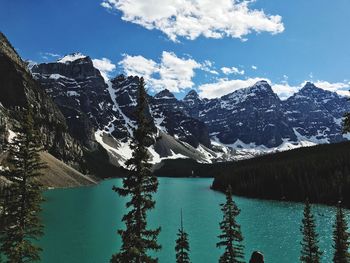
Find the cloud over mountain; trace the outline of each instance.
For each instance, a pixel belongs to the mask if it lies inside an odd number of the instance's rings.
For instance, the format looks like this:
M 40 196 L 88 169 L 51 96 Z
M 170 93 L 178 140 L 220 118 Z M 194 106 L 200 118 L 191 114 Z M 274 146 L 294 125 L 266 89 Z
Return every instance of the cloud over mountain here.
M 192 79 L 195 74 L 194 70 L 202 67 L 201 64 L 190 58 L 181 58 L 170 52 L 163 51 L 159 64 L 151 59 L 147 59 L 142 56 L 133 56 L 125 54 L 123 58 L 118 64 L 123 68 L 126 75 L 135 75 L 144 77 L 150 88 L 156 91 L 159 91 L 166 88 L 173 92 L 179 92 L 183 89 L 191 88 L 195 85 Z
M 253 32 L 268 32 L 272 34 L 280 33 L 284 31 L 284 27 L 281 16 L 266 14 L 263 10 L 259 10 L 251 8 L 252 1 L 245 0 L 241 1 L 235 0 L 219 0 L 215 1 L 209 0 L 154 0 L 150 2 L 142 0 L 104 0 L 100 5 L 109 10 L 119 10 L 122 14 L 122 19 L 142 26 L 150 30 L 155 29 L 162 31 L 167 37 L 173 41 L 178 41 L 179 37 L 193 40 L 201 36 L 218 39 L 225 37 L 237 38 L 245 40 L 247 35 Z

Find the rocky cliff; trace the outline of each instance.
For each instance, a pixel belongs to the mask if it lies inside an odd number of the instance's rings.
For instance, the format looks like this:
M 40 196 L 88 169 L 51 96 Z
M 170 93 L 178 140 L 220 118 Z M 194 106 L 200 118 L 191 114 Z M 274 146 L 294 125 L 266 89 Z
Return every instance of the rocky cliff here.
M 67 129 L 66 120 L 56 105 L 52 100 L 42 89 L 37 81 L 33 79 L 32 75 L 28 69 L 26 63 L 22 61 L 18 54 L 4 35 L 0 32 L 0 102 L 2 106 L 0 110 L 2 115 L 1 119 L 2 125 L 8 133 L 12 126 L 18 119 L 19 109 L 31 106 L 33 109 L 36 128 L 40 131 L 41 135 L 42 143 L 46 150 L 67 163 L 75 167 L 81 167 L 83 152 L 79 143 L 71 137 Z

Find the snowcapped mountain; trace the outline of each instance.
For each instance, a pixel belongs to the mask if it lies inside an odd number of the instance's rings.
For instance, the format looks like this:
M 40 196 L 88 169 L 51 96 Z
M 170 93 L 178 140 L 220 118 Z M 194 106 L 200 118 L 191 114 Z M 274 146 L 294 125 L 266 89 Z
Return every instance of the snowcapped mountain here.
M 282 109 L 282 103 L 278 97 L 272 90 L 269 84 L 264 81 L 260 81 L 251 87 L 238 90 L 221 98 L 204 101 L 197 101 L 196 106 L 191 104 L 192 100 L 188 101 L 188 96 L 185 97 L 188 107 L 192 109 L 192 114 L 199 113 L 194 116 L 205 122 L 209 129 L 211 136 L 216 138 L 221 142 L 225 144 L 234 144 L 238 139 L 246 143 L 254 143 L 257 145 L 264 145 L 267 147 L 275 147 L 279 145 L 283 142 L 283 138 L 291 140 L 295 140 L 296 136 L 291 128 L 288 124 Z
M 64 57 L 56 62 L 34 65 L 31 69 L 34 78 L 39 81 L 46 92 L 52 98 L 66 118 L 70 133 L 75 138 L 79 140 L 86 146 L 92 149 L 96 147 L 94 136 L 95 129 L 101 129 L 109 123 L 114 117 L 112 109 L 113 103 L 110 96 L 105 82 L 99 71 L 94 66 L 90 58 L 79 53 L 75 53 Z
M 182 100 L 178 100 L 169 90 L 164 90 L 153 96 L 149 96 L 147 114 L 153 126 L 154 144 L 148 148 L 153 162 L 157 163 L 164 158 L 192 158 L 201 162 L 208 162 L 247 158 L 264 153 L 323 143 L 337 142 L 346 139 L 341 133 L 342 115 L 350 109 L 350 103 L 344 98 L 334 93 L 322 90 L 309 83 L 286 101 L 281 101 L 266 81 L 259 81 L 253 86 L 241 89 L 216 99 L 202 99 L 193 89 Z M 32 69 L 32 73 L 46 91 L 54 100 L 66 118 L 71 134 L 82 141 L 86 147 L 93 148 L 99 143 L 106 149 L 113 163 L 123 165 L 131 155 L 129 144 L 133 131 L 136 126 L 133 114 L 136 105 L 137 89 L 140 79 L 134 76 L 118 76 L 106 83 L 98 70 L 94 67 L 90 58 L 79 53 L 63 57 L 56 62 L 36 65 Z
M 318 88 L 313 83 L 306 83 L 306 85 L 297 93 L 285 101 L 283 103 L 284 111 L 288 121 L 295 131 L 296 135 L 300 138 L 306 138 L 317 143 L 332 143 L 344 140 L 344 137 L 341 132 L 342 128 L 341 126 L 344 113 L 350 111 L 350 104 L 347 98 L 339 96 L 335 93 Z
M 156 96 L 150 98 L 150 107 L 152 115 L 159 129 L 182 141 L 187 143 L 196 148 L 201 144 L 209 148 L 211 144 L 210 141 L 208 129 L 205 123 L 195 118 L 190 116 L 188 112 L 187 106 L 184 102 L 177 100 L 171 92 L 167 90 L 163 90 L 155 95 Z

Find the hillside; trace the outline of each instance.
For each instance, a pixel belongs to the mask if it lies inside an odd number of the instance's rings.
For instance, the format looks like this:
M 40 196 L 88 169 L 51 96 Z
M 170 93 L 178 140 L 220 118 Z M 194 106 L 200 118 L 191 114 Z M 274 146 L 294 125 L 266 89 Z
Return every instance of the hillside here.
M 46 168 L 42 170 L 42 175 L 39 179 L 45 188 L 75 187 L 82 186 L 94 185 L 98 183 L 99 179 L 90 177 L 83 174 L 71 167 L 64 163 L 63 161 L 59 160 L 49 153 L 47 152 L 41 152 L 40 155 L 41 160 L 46 166 Z M 4 184 L 8 184 L 10 182 L 4 177 L 0 175 L 0 186 Z M 5 168 L 1 166 L 1 170 L 4 170 Z
M 285 152 L 268 155 L 257 158 L 231 163 L 222 164 L 215 174 L 211 174 L 215 177 L 213 184 L 213 189 L 222 191 L 230 184 L 235 194 L 251 197 L 280 200 L 303 201 L 307 197 L 313 202 L 331 204 L 335 204 L 338 200 L 342 200 L 347 207 L 350 207 L 350 142 L 344 142 L 339 144 L 321 145 L 293 150 Z
M 341 142 L 343 143 L 321 145 L 296 149 L 288 151 L 266 155 L 251 159 L 234 162 L 227 162 L 210 164 L 201 164 L 188 159 L 168 160 L 164 161 L 155 169 L 154 173 L 158 176 L 183 177 L 213 177 L 214 179 L 212 186 L 214 190 L 224 191 L 229 184 L 231 184 L 234 194 L 248 197 L 279 200 L 298 201 L 304 201 L 307 196 L 312 202 L 330 204 L 335 204 L 338 200 L 342 200 L 347 207 L 350 207 L 350 142 Z

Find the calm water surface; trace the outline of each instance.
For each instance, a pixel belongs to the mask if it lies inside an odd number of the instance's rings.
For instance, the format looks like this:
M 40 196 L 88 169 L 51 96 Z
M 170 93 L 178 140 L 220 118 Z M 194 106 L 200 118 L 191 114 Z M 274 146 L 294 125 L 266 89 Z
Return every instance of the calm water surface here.
M 43 218 L 45 225 L 45 235 L 40 243 L 44 250 L 42 257 L 42 262 L 49 263 L 98 263 L 109 262 L 110 256 L 118 250 L 121 241 L 115 231 L 123 226 L 120 220 L 125 211 L 124 205 L 125 200 L 111 190 L 112 185 L 121 185 L 121 178 L 102 182 L 99 186 L 68 189 L 49 190 L 45 194 L 47 200 L 43 207 Z M 155 197 L 157 202 L 156 209 L 149 214 L 149 220 L 152 226 L 162 226 L 162 231 L 159 238 L 159 242 L 163 247 L 161 252 L 157 253 L 160 263 L 166 263 L 175 262 L 174 248 L 177 230 L 180 222 L 180 209 L 183 209 L 185 228 L 189 234 L 191 249 L 191 258 L 193 263 L 216 263 L 221 253 L 215 246 L 219 232 L 218 224 L 222 217 L 219 205 L 226 197 L 222 194 L 209 189 L 213 179 L 194 179 L 160 178 L 159 190 Z M 268 263 L 293 263 L 298 262 L 301 236 L 299 230 L 303 208 L 302 204 L 259 200 L 235 197 L 236 202 L 241 210 L 238 220 L 242 227 L 247 257 L 254 250 L 262 250 Z M 324 252 L 323 257 L 323 262 L 331 262 L 332 252 L 331 243 L 332 226 L 335 215 L 335 209 L 327 206 L 314 206 L 313 210 L 316 216 L 320 238 L 321 247 Z

